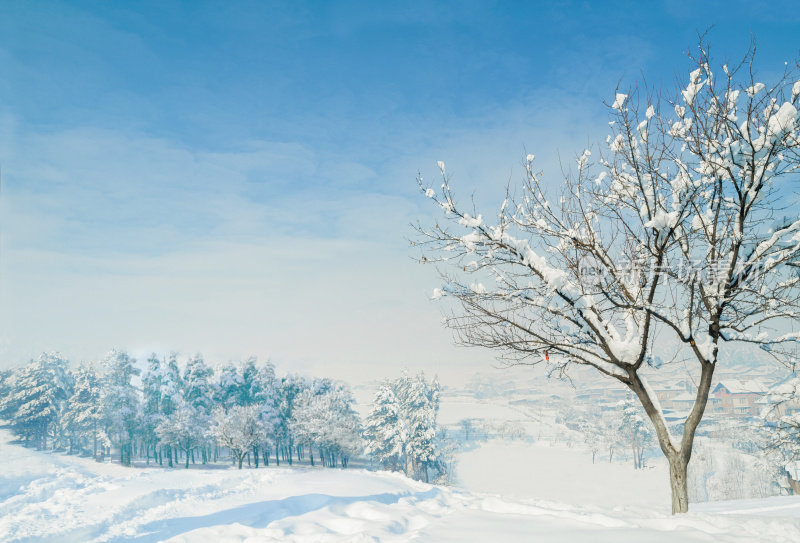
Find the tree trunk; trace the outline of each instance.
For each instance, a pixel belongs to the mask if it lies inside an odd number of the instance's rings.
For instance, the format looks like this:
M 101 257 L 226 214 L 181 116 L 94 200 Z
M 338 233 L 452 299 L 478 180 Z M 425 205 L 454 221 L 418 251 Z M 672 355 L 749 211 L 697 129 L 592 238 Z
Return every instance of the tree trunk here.
M 688 512 L 687 468 L 688 464 L 688 459 L 684 460 L 684 455 L 678 454 L 671 458 L 668 458 L 670 470 L 670 481 L 672 496 L 672 514 L 683 513 Z
M 712 379 L 715 367 L 713 363 L 703 362 L 701 366 L 701 375 L 694 404 L 684 423 L 683 434 L 679 445 L 674 444 L 667 428 L 662 414 L 656 407 L 646 388 L 638 375 L 634 372 L 630 373 L 631 380 L 628 385 L 637 396 L 654 426 L 660 447 L 670 466 L 670 482 L 672 494 L 672 514 L 688 512 L 687 469 L 692 453 L 693 442 L 697 428 L 702 419 L 707 404 Z M 714 355 L 716 360 L 716 346 Z
M 190 458 L 190 451 L 187 449 L 185 454 L 186 458 L 185 469 L 187 469 L 189 468 Z
M 240 470 L 242 469 L 243 459 L 244 454 L 239 454 L 238 457 L 238 469 Z

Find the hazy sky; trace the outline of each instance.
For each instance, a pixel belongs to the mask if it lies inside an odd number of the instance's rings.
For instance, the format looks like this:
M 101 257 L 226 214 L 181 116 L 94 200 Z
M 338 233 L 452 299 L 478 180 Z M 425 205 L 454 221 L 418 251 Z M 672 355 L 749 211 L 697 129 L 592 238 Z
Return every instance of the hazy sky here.
M 491 206 L 500 201 L 506 181 L 520 179 L 522 156 L 533 151 L 556 182 L 558 153 L 566 159 L 605 135 L 607 114 L 602 101 L 612 101 L 617 84 L 627 85 L 644 76 L 649 84 L 668 88 L 690 68 L 685 53 L 710 24 L 713 51 L 725 60 L 743 55 L 753 32 L 764 71 L 776 71 L 799 56 L 800 13 L 793 2 L 638 2 L 629 4 L 606 2 L 401 2 L 398 8 L 387 2 L 191 2 L 3 2 L 0 14 L 0 367 L 18 364 L 44 350 L 60 350 L 75 361 L 97 359 L 114 346 L 140 353 L 201 352 L 213 363 L 254 354 L 271 358 L 283 369 L 360 379 L 396 374 L 402 366 L 447 375 L 489 368 L 491 353 L 452 347 L 450 332 L 440 325 L 442 306 L 428 299 L 438 280 L 434 269 L 414 263 L 408 243 L 413 220 L 430 221 L 436 212 L 417 191 L 415 174 L 434 176 L 438 159 L 446 162 L 456 191 Z

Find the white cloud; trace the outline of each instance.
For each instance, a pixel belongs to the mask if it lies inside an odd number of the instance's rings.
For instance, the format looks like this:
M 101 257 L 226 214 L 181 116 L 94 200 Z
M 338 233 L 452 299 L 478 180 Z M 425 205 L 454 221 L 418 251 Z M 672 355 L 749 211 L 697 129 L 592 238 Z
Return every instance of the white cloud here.
M 571 133 L 586 125 L 589 108 L 564 101 L 544 117 L 539 102 L 516 106 L 481 119 L 454 120 L 445 127 L 423 127 L 398 125 L 382 154 L 373 147 L 346 152 L 291 142 L 247 142 L 227 151 L 192 151 L 166 139 L 88 128 L 49 133 L 12 132 L 0 149 L 4 167 L 0 245 L 0 356 L 3 364 L 17 364 L 42 350 L 59 349 L 76 360 L 98 358 L 114 345 L 141 353 L 151 349 L 203 352 L 213 362 L 255 354 L 276 359 L 285 370 L 309 371 L 360 380 L 396 373 L 403 365 L 443 373 L 485 368 L 493 353 L 453 348 L 450 333 L 441 326 L 440 307 L 427 298 L 437 279 L 435 270 L 413 263 L 406 239 L 412 235 L 409 223 L 438 216 L 427 200 L 419 196 L 413 179 L 418 167 L 433 172 L 437 158 L 446 159 L 456 192 L 464 197 L 477 190 L 478 201 L 489 207 L 501 201 L 506 181 L 518 181 L 526 152 L 535 151 L 539 165 L 556 172 L 555 150 L 582 151 L 586 135 L 572 149 Z

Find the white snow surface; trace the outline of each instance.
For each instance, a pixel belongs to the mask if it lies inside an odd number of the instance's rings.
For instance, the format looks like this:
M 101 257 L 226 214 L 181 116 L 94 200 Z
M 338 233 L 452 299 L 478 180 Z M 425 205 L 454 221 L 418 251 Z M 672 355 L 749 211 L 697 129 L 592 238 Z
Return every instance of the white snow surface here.
M 391 473 L 319 468 L 199 469 L 125 468 L 115 464 L 99 464 L 86 459 L 29 450 L 9 443 L 9 433 L 0 431 L 0 454 L 4 461 L 0 479 L 0 540 L 7 542 L 35 541 L 82 542 L 119 541 L 152 542 L 158 541 L 187 542 L 212 541 L 237 542 L 287 541 L 304 542 L 377 541 L 606 541 L 611 542 L 800 541 L 800 500 L 794 497 L 710 504 L 684 516 L 672 517 L 666 510 L 641 506 L 582 505 L 522 496 L 511 498 L 469 490 L 428 485 Z M 552 455 L 551 475 L 570 479 L 569 462 Z

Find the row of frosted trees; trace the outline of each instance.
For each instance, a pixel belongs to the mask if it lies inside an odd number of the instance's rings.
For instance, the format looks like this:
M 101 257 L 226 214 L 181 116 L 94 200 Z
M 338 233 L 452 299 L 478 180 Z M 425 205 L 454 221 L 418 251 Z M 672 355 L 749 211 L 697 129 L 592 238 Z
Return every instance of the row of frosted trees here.
M 208 463 L 216 460 L 226 450 L 240 469 L 244 460 L 268 466 L 271 456 L 277 464 L 308 459 L 313 466 L 316 454 L 321 465 L 346 467 L 349 458 L 363 450 L 360 421 L 354 409 L 354 399 L 346 385 L 326 379 L 309 379 L 293 375 L 276 378 L 274 366 L 269 362 L 260 364 L 252 357 L 239 364 L 228 364 L 215 371 L 199 354 L 180 364 L 175 354 L 161 359 L 154 354 L 147 359 L 145 372 L 136 367 L 136 361 L 124 352 L 112 351 L 103 361 L 99 370 L 88 364 L 73 371 L 65 358 L 57 353 L 43 354 L 26 366 L 0 374 L 0 415 L 25 445 L 42 449 L 63 449 L 71 453 L 108 453 L 112 447 L 118 451 L 120 463 L 129 465 L 137 458 L 171 467 L 182 462 L 188 468 L 190 462 Z

